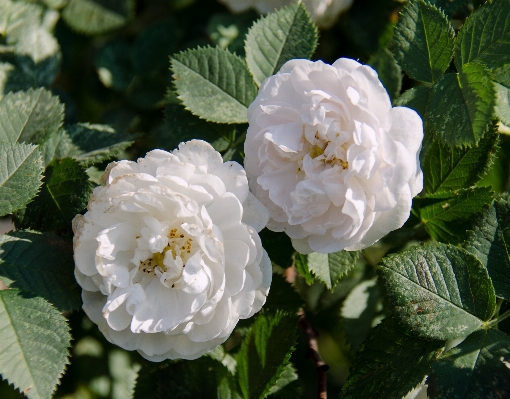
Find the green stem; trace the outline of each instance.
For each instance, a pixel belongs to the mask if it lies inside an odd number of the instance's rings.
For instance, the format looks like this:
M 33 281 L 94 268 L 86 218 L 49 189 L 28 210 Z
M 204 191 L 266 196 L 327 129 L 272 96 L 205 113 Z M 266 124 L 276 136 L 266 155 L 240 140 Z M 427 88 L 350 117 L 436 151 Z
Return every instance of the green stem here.
M 507 311 L 495 319 L 489 322 L 489 327 L 492 327 L 505 319 L 510 317 L 510 310 Z

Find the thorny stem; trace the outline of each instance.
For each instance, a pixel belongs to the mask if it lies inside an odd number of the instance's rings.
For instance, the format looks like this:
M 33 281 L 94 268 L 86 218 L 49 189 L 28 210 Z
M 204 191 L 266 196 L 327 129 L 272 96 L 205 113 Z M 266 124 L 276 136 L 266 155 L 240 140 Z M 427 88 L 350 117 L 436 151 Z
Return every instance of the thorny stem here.
M 306 337 L 308 346 L 308 354 L 313 362 L 315 367 L 317 371 L 318 383 L 318 399 L 327 399 L 327 372 L 329 367 L 321 358 L 318 352 L 318 347 L 317 338 L 318 334 L 309 323 L 304 314 L 300 316 L 299 325 L 301 329 L 302 329 Z

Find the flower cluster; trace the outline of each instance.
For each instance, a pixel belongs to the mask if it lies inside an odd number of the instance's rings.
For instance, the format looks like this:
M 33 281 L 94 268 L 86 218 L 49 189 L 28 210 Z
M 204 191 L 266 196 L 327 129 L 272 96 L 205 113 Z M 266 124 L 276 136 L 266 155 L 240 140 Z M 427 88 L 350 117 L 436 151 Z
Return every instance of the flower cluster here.
M 268 211 L 249 192 L 245 171 L 235 162 L 223 162 L 221 156 L 209 144 L 202 141 L 189 141 L 171 153 L 160 150 L 151 151 L 137 162 L 123 161 L 111 164 L 104 176 L 105 185 L 95 188 L 86 215 L 77 215 L 73 222 L 74 237 L 75 275 L 82 288 L 83 308 L 92 321 L 96 323 L 108 340 L 127 350 L 137 350 L 146 358 L 153 361 L 178 358 L 195 359 L 227 339 L 239 319 L 248 318 L 261 309 L 268 293 L 272 274 L 271 264 L 257 233 L 267 223 Z
M 341 13 L 349 8 L 354 0 L 303 0 L 303 3 L 306 7 L 312 18 L 320 28 L 327 28 L 331 27 Z M 296 0 L 220 0 L 220 2 L 228 6 L 231 11 L 236 12 L 241 12 L 251 8 L 255 9 L 260 13 L 268 13 L 280 8 L 296 2 Z
M 357 250 L 371 245 L 389 232 L 402 226 L 409 216 L 412 198 L 422 190 L 423 180 L 418 157 L 423 135 L 422 120 L 415 111 L 402 107 L 392 108 L 389 97 L 373 69 L 350 59 L 340 58 L 332 66 L 319 61 L 293 60 L 286 63 L 277 74 L 265 80 L 257 97 L 248 109 L 249 127 L 245 144 L 245 167 L 253 193 L 269 210 L 272 216 L 267 227 L 274 231 L 285 231 L 293 240 L 294 247 L 301 253 L 318 252 L 328 253 L 344 249 Z
M 195 359 L 226 340 L 240 319 L 248 318 L 261 309 L 268 294 L 272 273 L 271 264 L 257 233 L 266 226 L 273 231 L 286 231 L 299 253 L 363 249 L 403 224 L 409 215 L 412 199 L 423 187 L 418 156 L 423 135 L 422 120 L 413 110 L 400 107 L 392 108 L 388 95 L 373 69 L 350 59 L 339 59 L 332 65 L 304 60 L 293 60 L 286 63 L 277 74 L 266 79 L 248 110 L 249 126 L 245 143 L 245 170 L 235 162 L 223 162 L 221 156 L 210 144 L 196 140 L 184 143 L 171 153 L 155 149 L 136 162 L 123 161 L 110 164 L 103 177 L 103 185 L 95 188 L 86 213 L 73 220 L 76 279 L 82 287 L 83 308 L 92 321 L 96 323 L 107 339 L 125 349 L 138 351 L 146 358 L 153 361 L 178 358 Z

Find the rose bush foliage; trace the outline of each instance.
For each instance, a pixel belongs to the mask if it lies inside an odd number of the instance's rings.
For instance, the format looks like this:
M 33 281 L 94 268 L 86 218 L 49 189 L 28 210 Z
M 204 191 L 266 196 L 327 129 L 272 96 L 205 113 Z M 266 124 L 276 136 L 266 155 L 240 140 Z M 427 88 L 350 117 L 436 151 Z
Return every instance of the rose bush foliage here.
M 173 153 L 155 149 L 136 162 L 124 161 L 110 164 L 103 178 L 105 185 L 95 188 L 85 216 L 79 215 L 73 220 L 74 240 L 75 275 L 82 288 L 83 307 L 88 316 L 97 324 L 107 339 L 125 349 L 138 351 L 149 360 L 158 361 L 178 358 L 195 359 L 226 340 L 240 319 L 248 318 L 260 310 L 266 299 L 271 281 L 271 264 L 257 234 L 267 221 L 267 211 L 249 192 L 244 169 L 236 162 L 223 162 L 221 156 L 206 142 L 194 140 L 180 145 Z
M 423 189 L 423 178 L 418 157 L 423 136 L 422 120 L 415 111 L 404 107 L 392 107 L 390 99 L 374 70 L 351 59 L 341 58 L 332 65 L 304 60 L 293 60 L 286 63 L 278 73 L 263 82 L 257 97 L 248 109 L 249 127 L 245 144 L 245 166 L 253 193 L 269 210 L 272 215 L 267 227 L 274 231 L 285 231 L 293 240 L 294 247 L 301 253 L 318 252 L 328 253 L 344 249 L 356 250 L 368 247 L 388 233 L 402 226 L 409 216 L 413 197 Z

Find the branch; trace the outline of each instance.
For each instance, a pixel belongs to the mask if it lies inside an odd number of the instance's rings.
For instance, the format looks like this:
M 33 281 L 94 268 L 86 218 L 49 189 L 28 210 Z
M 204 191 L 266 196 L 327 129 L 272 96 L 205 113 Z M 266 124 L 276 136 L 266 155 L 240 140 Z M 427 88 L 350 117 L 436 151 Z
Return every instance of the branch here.
M 307 352 L 309 357 L 311 358 L 317 371 L 318 383 L 318 399 L 327 399 L 327 372 L 329 367 L 321 358 L 318 352 L 318 347 L 317 338 L 318 334 L 316 330 L 310 325 L 305 316 L 306 315 L 301 315 L 299 322 L 300 327 L 304 333 L 307 340 L 308 348 Z

